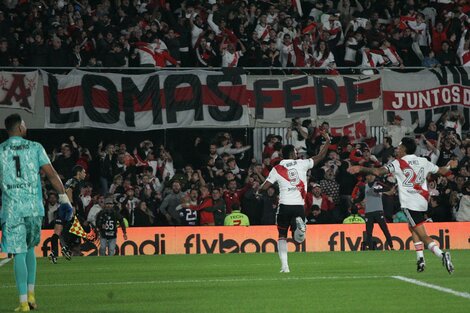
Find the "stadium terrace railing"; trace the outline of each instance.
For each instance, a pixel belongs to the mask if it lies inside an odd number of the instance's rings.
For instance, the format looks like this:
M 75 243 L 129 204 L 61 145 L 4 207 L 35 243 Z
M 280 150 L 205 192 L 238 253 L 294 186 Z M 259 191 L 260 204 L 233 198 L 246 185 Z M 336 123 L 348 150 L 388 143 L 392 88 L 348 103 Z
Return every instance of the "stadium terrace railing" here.
M 313 74 L 324 75 L 333 75 L 337 74 L 350 75 L 364 74 L 361 71 L 372 70 L 376 73 L 382 70 L 390 70 L 402 72 L 413 72 L 430 68 L 422 67 L 338 67 L 334 69 L 338 72 L 332 72 L 331 69 L 325 69 L 306 67 L 238 67 L 234 68 L 220 67 L 212 67 L 208 68 L 204 67 L 126 67 L 103 67 L 99 66 L 95 67 L 53 67 L 49 66 L 43 67 L 0 67 L 0 71 L 25 71 L 42 70 L 54 72 L 65 73 L 74 69 L 96 72 L 115 72 L 132 74 L 147 73 L 161 71 L 204 70 L 211 71 L 221 70 L 243 71 L 248 74 L 263 75 L 269 74 L 286 75 Z

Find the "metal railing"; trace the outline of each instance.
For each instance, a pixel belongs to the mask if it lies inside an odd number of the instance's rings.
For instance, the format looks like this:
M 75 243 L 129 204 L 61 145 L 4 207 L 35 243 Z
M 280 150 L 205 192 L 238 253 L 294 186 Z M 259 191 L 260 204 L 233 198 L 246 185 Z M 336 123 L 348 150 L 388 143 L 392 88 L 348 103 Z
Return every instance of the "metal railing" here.
M 93 72 L 107 72 L 114 73 L 114 72 L 130 74 L 149 73 L 161 71 L 181 71 L 194 70 L 217 71 L 238 71 L 248 74 L 261 75 L 265 74 L 284 75 L 314 74 L 321 75 L 335 75 L 330 72 L 331 69 L 306 67 L 238 67 L 234 68 L 220 67 L 139 67 L 56 67 L 50 66 L 36 67 L 27 66 L 23 67 L 0 67 L 0 71 L 17 71 L 21 72 L 26 71 L 43 70 L 58 73 L 66 73 L 75 69 Z M 422 67 L 360 67 L 336 67 L 337 73 L 347 75 L 362 75 L 364 71 L 372 71 L 377 75 L 380 71 L 389 70 L 403 72 L 414 72 L 430 68 Z

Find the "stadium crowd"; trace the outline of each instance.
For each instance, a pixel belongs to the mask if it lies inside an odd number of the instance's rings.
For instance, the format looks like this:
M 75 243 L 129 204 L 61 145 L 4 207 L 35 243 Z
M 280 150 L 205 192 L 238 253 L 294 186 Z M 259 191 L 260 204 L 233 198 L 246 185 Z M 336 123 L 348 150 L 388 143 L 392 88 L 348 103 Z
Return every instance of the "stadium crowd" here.
M 330 69 L 340 66 L 380 67 L 470 65 L 470 33 L 468 33 L 470 5 L 468 0 L 433 1 L 429 0 L 276 0 L 269 1 L 239 0 L 114 0 L 37 0 L 5 0 L 0 3 L 0 66 L 15 67 L 25 66 L 88 67 L 164 67 L 168 66 L 199 67 L 259 67 L 307 67 Z
M 322 144 L 321 131 L 329 131 L 329 126 L 326 122 L 315 128 L 309 120 L 294 119 L 284 136 L 268 135 L 264 144 L 263 159 L 258 161 L 250 157 L 252 147 L 231 136 L 230 132 L 220 132 L 209 145 L 202 143 L 200 137 L 194 138 L 193 147 L 186 147 L 187 154 L 183 157 L 162 146 L 155 146 L 151 140 L 146 140 L 133 147 L 117 142 L 101 143 L 96 147 L 82 147 L 73 136 L 50 154 L 54 167 L 65 182 L 78 172 L 74 168 L 77 164 L 85 170 L 89 177 L 82 181 L 76 190 L 79 199 L 77 214 L 81 215 L 81 219 L 93 224 L 99 211 L 111 200 L 130 226 L 173 225 L 224 225 L 225 217 L 233 211 L 245 213 L 251 225 L 274 225 L 278 199 L 278 189 L 271 187 L 264 193 L 257 192 L 272 168 L 281 160 L 280 152 L 284 143 L 290 142 L 295 146 L 301 157 L 309 157 L 317 153 Z M 347 173 L 349 165 L 380 166 L 394 160 L 395 148 L 405 133 L 415 137 L 418 147 L 416 154 L 425 157 L 440 166 L 446 165 L 450 159 L 459 159 L 459 167 L 445 177 L 427 177 L 431 197 L 427 216 L 430 221 L 470 221 L 470 139 L 461 137 L 463 116 L 456 111 L 448 111 L 437 121 L 420 128 L 417 122 L 410 127 L 403 126 L 401 117 L 397 115 L 392 123 L 385 127 L 386 134 L 383 144 L 375 144 L 374 137 L 358 143 L 351 142 L 348 137 L 333 137 L 327 158 L 310 172 L 305 210 L 309 223 L 341 223 L 350 213 L 363 213 L 361 201 L 355 201 L 356 192 L 364 182 L 362 178 Z M 391 176 L 379 181 L 383 195 L 384 214 L 388 222 L 404 222 L 397 195 L 393 192 L 394 181 Z M 58 205 L 56 196 L 45 183 L 44 193 L 47 200 L 45 227 L 52 227 Z M 179 160 L 180 166 L 175 166 L 174 158 Z

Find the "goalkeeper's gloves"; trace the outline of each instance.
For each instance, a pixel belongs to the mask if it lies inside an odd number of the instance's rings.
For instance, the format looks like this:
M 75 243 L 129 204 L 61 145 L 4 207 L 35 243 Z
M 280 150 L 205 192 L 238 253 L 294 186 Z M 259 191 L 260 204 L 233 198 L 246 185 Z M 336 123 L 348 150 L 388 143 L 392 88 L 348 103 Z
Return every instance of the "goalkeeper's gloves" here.
M 58 199 L 60 204 L 67 204 L 71 207 L 72 207 L 71 203 L 66 193 L 62 193 L 64 194 L 59 194 L 59 199 Z

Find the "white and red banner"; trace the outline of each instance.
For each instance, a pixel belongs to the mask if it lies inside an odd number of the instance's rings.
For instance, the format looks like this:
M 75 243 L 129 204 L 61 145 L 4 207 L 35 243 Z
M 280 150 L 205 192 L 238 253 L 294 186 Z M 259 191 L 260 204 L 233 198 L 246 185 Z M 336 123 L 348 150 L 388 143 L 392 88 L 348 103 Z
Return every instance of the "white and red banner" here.
M 8 72 L 0 71 L 0 108 L 17 109 L 22 109 L 33 113 L 36 103 L 36 96 L 38 85 L 39 74 L 37 71 L 27 72 Z
M 74 70 L 67 75 L 57 75 L 43 72 L 45 116 L 46 116 L 45 126 L 52 128 L 73 128 L 90 127 L 136 131 L 169 128 L 192 127 L 245 127 L 249 125 L 246 85 L 246 75 L 199 70 L 195 71 L 164 71 L 142 75 L 104 74 Z
M 405 120 L 405 124 L 410 124 L 418 118 L 421 126 L 426 125 L 431 121 L 437 121 L 442 113 L 450 109 L 457 109 L 463 112 L 468 123 L 468 119 L 470 108 L 470 81 L 469 77 L 470 69 L 463 67 L 444 67 L 439 69 L 423 70 L 413 73 L 401 73 L 390 71 L 385 71 L 381 72 L 383 85 L 382 89 L 383 97 L 383 106 L 385 119 L 391 121 L 395 115 L 399 115 Z
M 344 121 L 339 126 L 345 126 L 352 123 L 347 119 L 358 117 L 367 117 L 380 109 L 381 83 L 380 76 L 319 76 L 297 76 L 288 77 L 274 76 L 248 76 L 248 101 L 255 126 L 262 126 L 285 123 L 289 123 L 293 117 L 309 118 L 321 122 L 325 120 L 334 121 L 340 119 Z M 373 118 L 378 123 L 382 123 L 382 113 Z
M 297 75 L 287 76 L 247 76 L 241 72 L 230 72 L 197 70 L 193 71 L 163 71 L 150 74 L 132 75 L 97 73 L 74 70 L 68 75 L 59 75 L 42 72 L 42 80 L 36 72 L 0 72 L 0 108 L 5 114 L 21 109 L 32 113 L 33 128 L 49 127 L 62 128 L 94 127 L 134 131 L 181 127 L 242 127 L 287 126 L 293 117 L 309 118 L 318 124 L 326 120 L 344 134 L 359 134 L 364 123 L 368 126 L 380 126 L 397 114 L 405 119 L 406 125 L 419 118 L 421 126 L 439 118 L 441 114 L 450 108 L 460 110 L 468 123 L 470 119 L 470 86 L 469 71 L 465 68 L 452 67 L 418 71 L 414 73 L 402 73 L 391 71 L 381 71 L 381 76 L 329 76 L 325 77 Z M 35 121 L 44 114 L 45 118 L 44 125 Z
M 369 137 L 368 130 L 370 125 L 369 118 L 366 114 L 365 116 L 360 116 L 343 119 L 336 118 L 329 120 L 323 120 L 328 122 L 330 126 L 330 133 L 335 137 L 340 137 L 344 136 L 350 138 L 351 142 L 355 142 L 360 141 L 365 138 Z
M 188 127 L 241 127 L 288 124 L 293 117 L 309 118 L 315 120 L 327 120 L 343 128 L 340 132 L 347 133 L 353 128 L 351 119 L 375 120 L 369 116 L 380 109 L 380 76 L 362 78 L 345 76 L 318 77 L 314 76 L 292 76 L 288 78 L 277 76 L 247 76 L 241 71 L 224 72 L 220 71 L 163 71 L 150 74 L 133 75 L 93 73 L 75 70 L 67 75 L 59 75 L 43 72 L 45 119 L 45 127 L 68 128 L 91 127 L 138 131 L 154 129 Z M 382 120 L 382 114 L 378 114 L 378 119 Z

